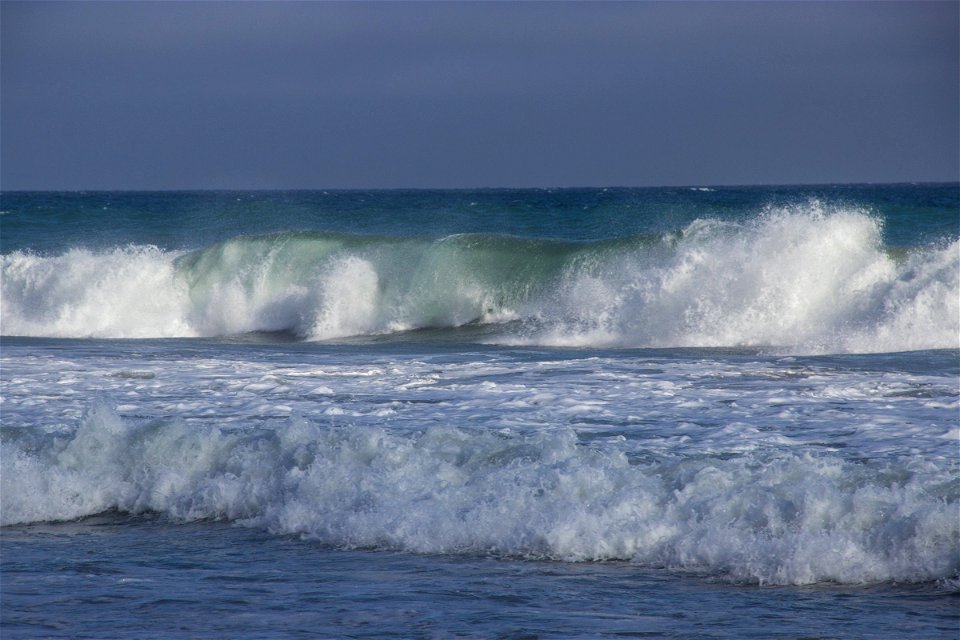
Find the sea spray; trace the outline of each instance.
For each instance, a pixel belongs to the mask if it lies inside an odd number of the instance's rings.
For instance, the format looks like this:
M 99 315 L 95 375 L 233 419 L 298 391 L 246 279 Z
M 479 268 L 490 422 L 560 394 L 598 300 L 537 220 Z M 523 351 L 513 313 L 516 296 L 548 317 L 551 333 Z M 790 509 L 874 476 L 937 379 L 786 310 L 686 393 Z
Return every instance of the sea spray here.
M 756 218 L 737 221 L 701 218 L 676 233 L 580 243 L 465 234 L 434 239 L 373 237 L 305 231 L 237 238 L 191 253 L 161 251 L 152 247 L 126 247 L 100 252 L 78 249 L 54 257 L 18 252 L 2 256 L 3 335 L 116 338 L 121 337 L 220 336 L 283 330 L 308 341 L 392 333 L 425 328 L 455 328 L 470 324 L 490 324 L 494 329 L 485 339 L 504 344 L 639 347 L 757 347 L 792 352 L 873 352 L 958 347 L 960 327 L 960 242 L 953 240 L 894 254 L 883 246 L 880 220 L 861 210 L 816 204 L 768 210 Z
M 3 540 L 2 616 L 5 635 L 157 636 L 163 627 L 222 637 L 258 635 L 570 635 L 572 629 L 598 636 L 634 634 L 756 636 L 785 620 L 792 636 L 956 637 L 958 570 L 958 409 L 957 288 L 960 187 L 953 185 L 848 185 L 789 187 L 333 192 L 2 193 L 0 296 L 0 518 Z
M 187 289 L 174 273 L 177 253 L 165 252 L 151 246 L 129 246 L 102 252 L 76 248 L 58 256 L 41 256 L 29 252 L 17 251 L 0 257 L 0 303 L 2 310 L 0 329 L 3 335 L 22 335 L 56 337 L 90 337 L 135 338 L 185 336 L 199 335 L 187 316 Z
M 746 224 L 700 219 L 670 239 L 670 251 L 631 254 L 618 263 L 599 261 L 567 270 L 561 290 L 562 310 L 544 332 L 518 339 L 516 343 L 589 346 L 703 347 L 756 346 L 803 352 L 872 352 L 957 347 L 960 328 L 960 242 L 914 250 L 901 264 L 882 248 L 880 222 L 860 211 L 822 211 L 818 204 L 812 211 L 772 210 Z

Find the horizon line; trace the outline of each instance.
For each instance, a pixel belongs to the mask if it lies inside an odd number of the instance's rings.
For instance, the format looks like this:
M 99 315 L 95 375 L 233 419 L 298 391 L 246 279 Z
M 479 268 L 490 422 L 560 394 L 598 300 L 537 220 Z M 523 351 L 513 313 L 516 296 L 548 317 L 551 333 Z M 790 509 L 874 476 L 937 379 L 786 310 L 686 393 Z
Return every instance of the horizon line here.
M 627 185 L 580 186 L 486 186 L 464 187 L 262 187 L 251 188 L 231 187 L 199 187 L 181 188 L 177 187 L 151 188 L 21 188 L 7 189 L 0 186 L 0 193 L 168 193 L 209 192 L 353 192 L 390 191 L 525 191 L 584 190 L 682 189 L 728 189 L 745 188 L 871 186 L 888 186 L 907 185 L 922 186 L 945 185 L 960 185 L 960 177 L 956 180 L 920 180 L 833 182 L 763 183 L 727 183 L 723 184 L 697 183 L 631 186 Z

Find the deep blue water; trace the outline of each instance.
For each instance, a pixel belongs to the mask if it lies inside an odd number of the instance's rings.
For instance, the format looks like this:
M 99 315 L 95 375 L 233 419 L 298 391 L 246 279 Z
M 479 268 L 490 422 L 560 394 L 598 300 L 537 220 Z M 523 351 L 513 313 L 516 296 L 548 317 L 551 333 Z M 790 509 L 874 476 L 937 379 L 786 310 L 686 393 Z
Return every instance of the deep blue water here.
M 958 185 L 952 185 L 354 192 L 4 193 L 0 197 L 0 391 L 0 625 L 3 637 L 477 637 L 956 638 L 959 624 L 960 266 Z
M 521 237 L 595 240 L 674 231 L 699 218 L 716 217 L 740 219 L 753 217 L 768 207 L 789 207 L 817 201 L 837 206 L 868 210 L 884 220 L 884 241 L 892 247 L 911 246 L 957 236 L 960 226 L 957 184 L 928 185 L 839 185 L 788 187 L 642 188 L 572 189 L 522 189 L 370 191 L 201 192 L 3 192 L 0 196 L 1 251 L 28 250 L 58 253 L 75 246 L 103 249 L 130 244 L 152 244 L 165 249 L 196 249 L 237 236 L 296 230 L 318 230 L 397 236 L 497 232 Z

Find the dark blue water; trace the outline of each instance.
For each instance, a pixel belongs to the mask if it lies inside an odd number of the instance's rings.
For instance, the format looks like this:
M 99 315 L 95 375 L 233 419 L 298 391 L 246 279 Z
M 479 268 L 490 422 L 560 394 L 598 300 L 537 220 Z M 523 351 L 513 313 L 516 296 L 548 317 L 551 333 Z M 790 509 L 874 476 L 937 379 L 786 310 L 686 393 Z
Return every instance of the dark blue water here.
M 792 187 L 638 188 L 520 190 L 500 189 L 469 190 L 226 192 L 7 192 L 0 193 L 0 246 L 4 253 L 23 249 L 56 253 L 75 246 L 100 249 L 129 244 L 153 244 L 165 249 L 200 248 L 236 236 L 295 230 L 322 230 L 395 236 L 495 232 L 524 237 L 592 240 L 675 231 L 699 218 L 714 217 L 741 219 L 754 216 L 766 208 L 803 205 L 813 201 L 866 210 L 884 219 L 884 242 L 895 247 L 914 246 L 957 236 L 960 225 L 960 188 L 955 184 L 911 185 L 841 185 Z
M 318 544 L 217 523 L 198 523 L 173 527 L 154 516 L 133 517 L 109 514 L 65 525 L 35 525 L 4 530 L 4 636 L 9 637 L 307 637 L 312 638 L 461 637 L 840 638 L 951 638 L 957 631 L 957 598 L 925 585 L 900 587 L 778 587 L 732 586 L 696 576 L 679 576 L 663 571 L 639 571 L 628 563 L 572 564 L 471 557 L 452 558 L 384 552 L 332 550 Z

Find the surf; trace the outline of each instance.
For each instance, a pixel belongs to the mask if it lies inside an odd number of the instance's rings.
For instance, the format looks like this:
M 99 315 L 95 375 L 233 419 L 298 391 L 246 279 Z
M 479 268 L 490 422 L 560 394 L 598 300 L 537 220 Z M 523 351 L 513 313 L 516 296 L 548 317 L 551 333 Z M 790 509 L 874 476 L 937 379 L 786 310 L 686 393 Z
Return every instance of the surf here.
M 432 554 L 485 555 L 571 562 L 622 561 L 750 583 L 773 584 L 920 582 L 957 578 L 957 492 L 951 469 L 918 456 L 856 464 L 831 454 L 756 451 L 736 456 L 632 456 L 621 439 L 587 441 L 572 429 L 558 428 L 530 433 L 479 430 L 444 424 L 408 432 L 364 425 L 332 427 L 298 418 L 257 428 L 226 429 L 169 419 L 141 421 L 122 418 L 107 404 L 95 403 L 73 434 L 27 434 L 12 428 L 4 433 L 1 524 L 72 520 L 109 511 L 162 514 L 174 521 L 225 520 L 286 535 L 295 535 L 340 549 L 390 549 Z
M 884 247 L 882 221 L 863 209 L 830 207 L 815 202 L 768 209 L 751 219 L 731 220 L 703 217 L 673 232 L 585 242 L 527 238 L 490 234 L 458 234 L 440 237 L 395 237 L 307 231 L 236 237 L 193 252 L 133 244 L 100 251 L 78 248 L 54 256 L 17 251 L 2 256 L 2 335 L 111 338 L 210 337 L 281 333 L 309 341 L 358 338 L 424 330 L 449 330 L 472 326 L 488 327 L 481 340 L 512 345 L 619 347 L 746 347 L 810 353 L 899 351 L 958 347 L 960 324 L 960 243 L 954 238 L 904 250 Z

